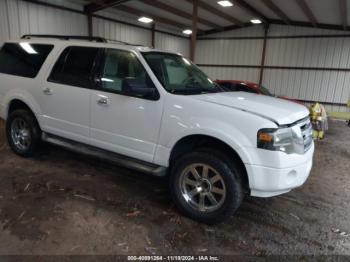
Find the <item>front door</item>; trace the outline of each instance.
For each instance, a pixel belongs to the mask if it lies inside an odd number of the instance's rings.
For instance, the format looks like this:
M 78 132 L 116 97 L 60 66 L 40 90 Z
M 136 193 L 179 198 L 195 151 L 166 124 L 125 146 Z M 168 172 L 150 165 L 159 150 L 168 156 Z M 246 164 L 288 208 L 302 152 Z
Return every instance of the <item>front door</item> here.
M 157 92 L 156 88 L 142 65 L 134 53 L 129 51 L 113 49 L 106 49 L 105 53 L 105 57 L 99 78 L 100 85 L 100 89 L 93 91 L 91 97 L 91 144 L 102 148 L 124 155 L 152 163 L 158 138 L 162 113 L 162 100 L 140 96 L 136 97 L 123 92 L 123 85 L 130 80 L 138 86 L 142 88 L 150 88 Z

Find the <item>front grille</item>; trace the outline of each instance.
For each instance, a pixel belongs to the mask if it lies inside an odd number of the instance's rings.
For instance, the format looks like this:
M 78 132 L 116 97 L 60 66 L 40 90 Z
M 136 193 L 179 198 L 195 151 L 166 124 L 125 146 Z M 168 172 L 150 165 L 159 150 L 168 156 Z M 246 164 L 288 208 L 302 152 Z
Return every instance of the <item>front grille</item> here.
M 306 152 L 311 148 L 313 140 L 312 133 L 312 126 L 310 120 L 311 119 L 307 119 L 307 120 L 301 123 L 300 126 L 300 127 L 304 142 L 304 152 Z

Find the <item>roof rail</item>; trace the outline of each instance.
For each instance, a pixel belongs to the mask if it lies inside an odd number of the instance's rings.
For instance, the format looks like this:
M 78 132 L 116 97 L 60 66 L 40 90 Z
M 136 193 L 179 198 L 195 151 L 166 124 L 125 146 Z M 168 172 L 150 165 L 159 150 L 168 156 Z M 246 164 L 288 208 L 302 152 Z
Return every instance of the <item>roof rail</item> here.
M 113 39 L 109 39 L 101 37 L 78 36 L 64 35 L 55 35 L 37 34 L 26 34 L 21 37 L 21 39 L 41 38 L 53 38 L 63 40 L 71 40 L 69 39 L 78 40 L 83 40 L 96 42 L 105 43 L 117 43 L 125 45 L 140 47 L 145 47 L 145 45 L 139 44 L 135 44 L 122 41 Z
M 21 39 L 40 38 L 54 38 L 62 40 L 68 40 L 72 39 L 77 40 L 84 40 L 98 42 L 105 43 L 108 41 L 104 38 L 102 37 L 98 37 L 80 36 L 60 35 L 55 35 L 37 34 L 28 34 L 22 36 Z
M 105 39 L 107 43 L 118 43 L 131 46 L 135 46 L 143 47 L 146 45 L 139 44 L 135 44 L 122 41 L 118 40 L 110 39 Z

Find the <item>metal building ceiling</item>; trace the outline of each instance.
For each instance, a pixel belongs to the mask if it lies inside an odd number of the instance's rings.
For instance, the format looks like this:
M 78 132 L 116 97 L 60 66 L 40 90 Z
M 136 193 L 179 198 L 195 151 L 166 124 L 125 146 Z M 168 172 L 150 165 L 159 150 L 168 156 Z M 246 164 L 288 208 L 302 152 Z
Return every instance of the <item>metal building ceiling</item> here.
M 217 4 L 218 0 L 198 0 L 199 8 L 198 13 L 198 28 L 200 34 L 205 34 L 233 29 L 247 26 L 251 26 L 250 19 L 257 18 L 268 24 L 285 24 L 341 30 L 348 30 L 348 15 L 350 11 L 350 0 L 229 0 L 235 5 L 224 8 Z M 141 15 L 145 15 L 154 19 L 156 25 L 163 26 L 178 30 L 191 27 L 192 23 L 192 16 L 193 2 L 197 0 L 88 0 L 84 1 L 80 0 L 69 0 L 85 4 L 85 10 L 92 12 L 103 10 L 107 11 L 111 11 L 117 15 L 130 17 L 136 19 Z

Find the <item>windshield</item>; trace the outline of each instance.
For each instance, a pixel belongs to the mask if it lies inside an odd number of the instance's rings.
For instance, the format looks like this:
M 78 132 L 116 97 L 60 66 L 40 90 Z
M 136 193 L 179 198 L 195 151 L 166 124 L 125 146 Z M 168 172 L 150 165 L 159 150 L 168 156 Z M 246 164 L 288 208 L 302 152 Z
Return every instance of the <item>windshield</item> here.
M 266 87 L 262 86 L 261 85 L 260 89 L 262 93 L 263 94 L 269 96 L 274 96 Z
M 158 79 L 167 91 L 176 94 L 197 94 L 223 92 L 224 90 L 207 76 L 195 65 L 185 58 L 179 55 L 159 52 L 145 52 L 143 55 L 146 61 Z

